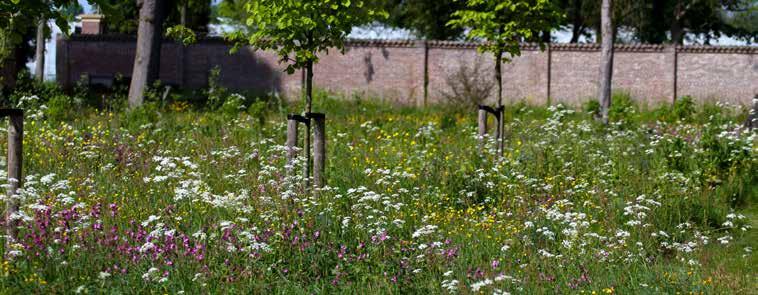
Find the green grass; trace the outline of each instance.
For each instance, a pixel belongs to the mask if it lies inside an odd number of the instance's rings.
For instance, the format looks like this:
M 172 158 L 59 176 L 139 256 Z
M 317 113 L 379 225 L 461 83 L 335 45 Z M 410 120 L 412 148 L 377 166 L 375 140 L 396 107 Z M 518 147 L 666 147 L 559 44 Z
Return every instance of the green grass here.
M 598 125 L 588 114 L 560 107 L 542 108 L 519 105 L 507 108 L 505 156 L 498 160 L 490 140 L 483 155 L 478 149 L 475 112 L 460 109 L 395 107 L 363 100 L 343 101 L 321 94 L 314 109 L 327 113 L 328 188 L 314 194 L 305 193 L 298 175 L 287 176 L 284 157 L 285 113 L 300 106 L 269 102 L 269 108 L 249 107 L 250 101 L 229 103 L 217 111 L 196 109 L 180 103 L 151 104 L 133 112 L 99 113 L 84 106 L 80 111 L 50 109 L 25 122 L 25 169 L 27 176 L 22 208 L 26 216 L 19 241 L 7 249 L 0 278 L 0 293 L 68 293 L 74 291 L 98 293 L 428 293 L 463 293 L 608 293 L 633 294 L 684 293 L 750 293 L 755 290 L 756 258 L 744 248 L 756 249 L 758 178 L 755 135 L 736 129 L 744 114 L 725 107 L 680 106 L 677 112 L 616 107 L 611 126 Z

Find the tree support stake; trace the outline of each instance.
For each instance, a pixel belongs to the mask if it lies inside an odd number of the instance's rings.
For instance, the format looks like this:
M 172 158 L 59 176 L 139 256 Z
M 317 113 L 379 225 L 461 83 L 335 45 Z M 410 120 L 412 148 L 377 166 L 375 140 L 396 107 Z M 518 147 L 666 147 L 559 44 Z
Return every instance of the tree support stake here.
M 17 216 L 19 208 L 18 197 L 18 191 L 23 185 L 22 163 L 23 157 L 23 110 L 19 109 L 0 109 L 0 117 L 9 117 L 8 130 L 8 144 L 7 169 L 8 185 L 5 217 L 7 241 L 6 250 L 9 244 L 17 239 L 19 222 Z

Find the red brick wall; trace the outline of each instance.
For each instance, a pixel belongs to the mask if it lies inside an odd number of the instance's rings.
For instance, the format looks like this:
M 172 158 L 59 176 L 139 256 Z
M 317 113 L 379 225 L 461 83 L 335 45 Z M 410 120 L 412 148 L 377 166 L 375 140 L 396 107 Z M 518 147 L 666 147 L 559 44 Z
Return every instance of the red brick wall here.
M 702 102 L 715 99 L 748 105 L 758 89 L 758 47 L 685 47 L 675 48 L 653 45 L 619 45 L 615 50 L 613 91 L 626 91 L 639 101 L 652 105 L 672 102 L 675 84 L 677 96 L 690 95 Z M 314 68 L 316 87 L 347 95 L 360 94 L 378 99 L 407 104 L 421 104 L 424 100 L 425 51 L 428 55 L 428 99 L 430 103 L 440 102 L 449 88 L 445 79 L 458 70 L 461 64 L 472 64 L 479 54 L 472 43 L 397 41 L 351 41 L 344 55 L 337 51 L 321 54 L 321 60 Z M 209 70 L 217 65 L 221 70 L 221 83 L 232 89 L 268 92 L 275 91 L 294 98 L 299 95 L 301 72 L 287 76 L 274 53 L 242 48 L 235 54 L 229 55 L 230 47 L 218 39 L 207 39 L 189 47 L 167 42 L 163 47 L 161 66 L 161 81 L 191 88 L 206 87 Z M 596 96 L 599 70 L 599 46 L 592 44 L 582 45 L 564 44 L 551 46 L 550 51 L 541 51 L 536 46 L 524 45 L 522 55 L 503 66 L 504 94 L 507 103 L 523 99 L 532 104 L 547 104 L 549 90 L 551 103 L 561 102 L 577 105 Z M 118 73 L 128 77 L 132 69 L 135 38 L 122 36 L 79 36 L 58 40 L 58 81 L 69 87 L 83 74 L 100 75 L 112 75 Z M 494 77 L 492 56 L 486 53 L 483 57 L 485 75 Z M 493 91 L 491 102 L 496 97 Z
M 14 85 L 15 78 L 13 75 L 12 67 L 13 68 L 14 61 L 9 59 L 10 60 L 6 60 L 4 64 L 0 62 L 0 89 L 4 88 L 1 86 L 10 86 Z

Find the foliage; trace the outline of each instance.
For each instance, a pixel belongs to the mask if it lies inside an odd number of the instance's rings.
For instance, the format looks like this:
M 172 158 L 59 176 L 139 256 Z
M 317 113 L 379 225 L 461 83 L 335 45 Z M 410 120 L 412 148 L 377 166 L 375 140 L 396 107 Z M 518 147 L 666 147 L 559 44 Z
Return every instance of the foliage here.
M 635 104 L 633 99 L 628 92 L 614 92 L 611 99 L 612 103 L 609 110 L 609 117 L 611 121 L 618 121 L 623 119 L 628 118 L 639 111 L 639 107 Z
M 167 28 L 166 32 L 165 37 L 173 39 L 185 46 L 188 46 L 196 43 L 197 41 L 196 33 L 192 30 L 182 25 L 178 25 L 171 27 Z
M 376 5 L 389 12 L 389 17 L 384 22 L 392 26 L 406 28 L 411 30 L 420 38 L 432 40 L 452 40 L 459 39 L 463 33 L 463 28 L 446 26 L 446 25 L 452 18 L 453 13 L 461 9 L 465 8 L 465 2 L 457 0 L 376 0 Z
M 211 19 L 211 12 L 210 1 L 200 0 L 163 0 L 167 8 L 164 24 L 166 28 L 181 26 L 190 30 L 198 34 L 203 34 L 208 32 L 208 25 Z M 107 31 L 114 33 L 129 34 L 135 34 L 138 28 L 138 20 L 139 12 L 134 0 L 98 0 L 98 4 L 95 8 L 106 17 L 106 21 Z M 186 13 L 185 17 L 186 23 L 182 24 L 182 9 L 183 5 L 186 9 Z
M 562 16 L 552 5 L 549 0 L 517 0 L 513 1 L 487 0 L 467 0 L 467 9 L 458 11 L 453 14 L 454 18 L 447 24 L 456 27 L 470 29 L 467 35 L 469 39 L 487 41 L 479 46 L 480 50 L 497 54 L 502 52 L 508 54 L 512 57 L 520 55 L 520 42 L 527 39 L 531 39 L 541 31 L 549 31 L 557 25 Z M 540 46 L 545 45 L 540 42 Z
M 246 8 L 250 15 L 246 23 L 255 29 L 246 37 L 243 31 L 230 34 L 230 38 L 238 41 L 243 40 L 259 49 L 268 49 L 275 50 L 283 63 L 287 63 L 287 71 L 290 75 L 297 69 L 303 68 L 309 63 L 318 63 L 317 53 L 326 52 L 330 49 L 344 51 L 344 43 L 353 26 L 369 22 L 373 19 L 379 17 L 386 17 L 386 13 L 366 6 L 363 0 L 311 0 L 303 1 L 281 0 L 250 0 Z
M 221 72 L 221 67 L 215 66 L 209 71 L 208 80 L 208 88 L 206 94 L 208 101 L 208 105 L 211 109 L 215 109 L 219 107 L 225 103 L 225 99 L 228 94 L 228 90 L 221 84 L 220 80 Z
M 601 294 L 688 293 L 729 294 L 752 289 L 756 267 L 756 231 L 758 178 L 755 136 L 741 130 L 728 105 L 709 106 L 707 118 L 699 105 L 693 123 L 671 123 L 648 120 L 644 110 L 630 114 L 626 128 L 602 127 L 587 115 L 564 106 L 509 108 L 507 130 L 513 130 L 503 158 L 498 158 L 491 140 L 480 154 L 475 134 L 476 116 L 442 108 L 395 108 L 366 99 L 351 103 L 344 98 L 324 96 L 315 101 L 330 113 L 328 187 L 315 196 L 302 191 L 300 176 L 286 174 L 282 134 L 286 125 L 281 116 L 269 116 L 264 126 L 255 115 L 186 109 L 171 111 L 151 102 L 129 113 L 80 111 L 73 121 L 54 122 L 29 116 L 25 122 L 25 188 L 21 195 L 21 236 L 8 248 L 1 237 L 0 288 L 8 293 L 198 293 L 325 294 L 353 293 L 570 293 Z

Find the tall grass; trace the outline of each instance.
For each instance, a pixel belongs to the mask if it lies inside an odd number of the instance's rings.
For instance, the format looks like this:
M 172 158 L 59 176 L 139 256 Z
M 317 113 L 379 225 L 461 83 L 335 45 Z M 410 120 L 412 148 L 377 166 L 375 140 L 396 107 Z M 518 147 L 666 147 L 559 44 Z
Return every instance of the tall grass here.
M 88 110 L 54 117 L 34 99 L 25 98 L 29 115 L 25 131 L 25 188 L 22 193 L 21 238 L 5 248 L 0 285 L 3 293 L 111 292 L 116 293 L 507 293 L 749 293 L 755 290 L 755 229 L 758 179 L 755 135 L 739 129 L 739 112 L 724 107 L 677 105 L 672 112 L 642 110 L 632 104 L 614 110 L 614 122 L 607 127 L 596 124 L 589 113 L 560 106 L 545 108 L 518 105 L 508 108 L 505 158 L 497 159 L 491 138 L 483 152 L 478 150 L 474 112 L 438 107 L 423 109 L 383 105 L 367 99 L 348 101 L 321 94 L 314 109 L 327 113 L 328 187 L 312 195 L 304 191 L 299 176 L 285 174 L 284 147 L 285 124 L 282 114 L 301 109 L 296 105 L 280 105 L 273 100 L 251 108 L 256 100 L 243 98 L 233 106 L 216 110 L 195 109 L 179 102 L 149 105 L 136 111 L 111 113 Z

